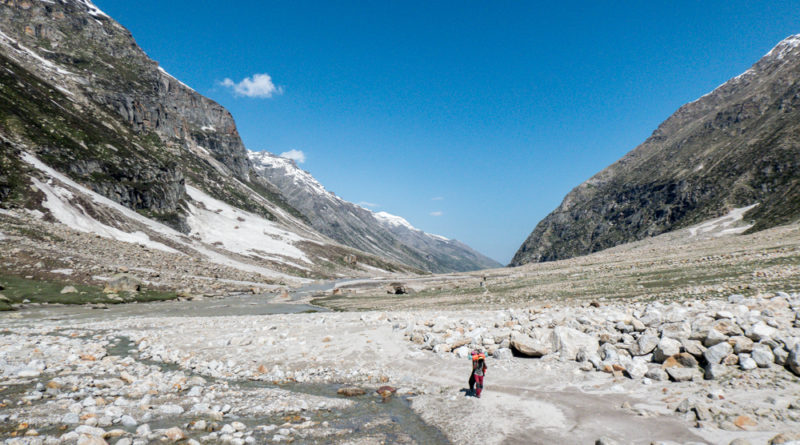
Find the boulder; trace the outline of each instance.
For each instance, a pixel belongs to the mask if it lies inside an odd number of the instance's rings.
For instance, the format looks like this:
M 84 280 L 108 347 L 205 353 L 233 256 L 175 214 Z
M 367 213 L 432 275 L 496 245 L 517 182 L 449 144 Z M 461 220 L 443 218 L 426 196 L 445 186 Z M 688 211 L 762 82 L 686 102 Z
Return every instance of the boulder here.
M 343 387 L 338 389 L 337 394 L 347 397 L 350 397 L 363 395 L 367 392 L 362 388 L 349 386 L 350 387 Z
M 747 371 L 755 369 L 759 366 L 757 364 L 749 354 L 742 353 L 744 354 L 739 354 L 739 365 L 741 369 Z
M 672 380 L 677 382 L 690 381 L 694 380 L 699 377 L 699 372 L 697 369 L 693 368 L 671 367 L 673 368 L 667 368 L 666 371 L 670 378 Z
M 725 334 L 717 330 L 712 328 L 708 332 L 706 336 L 703 341 L 703 344 L 707 347 L 711 347 L 717 344 L 728 341 L 728 336 Z
M 114 293 L 126 291 L 127 292 L 139 292 L 142 287 L 142 281 L 134 275 L 127 273 L 120 273 L 111 277 L 106 283 L 104 292 L 109 293 Z
M 775 360 L 775 357 L 773 353 L 771 348 L 765 344 L 759 343 L 752 348 L 751 357 L 760 368 L 766 368 L 770 367 Z
M 715 380 L 720 378 L 725 375 L 729 372 L 729 368 L 727 366 L 720 364 L 707 364 L 704 370 L 704 378 L 707 380 Z
M 659 338 L 655 336 L 645 334 L 641 335 L 637 341 L 638 349 L 637 355 L 645 355 L 651 352 L 657 347 L 659 342 Z
M 686 339 L 682 339 L 681 342 L 683 348 L 685 352 L 690 354 L 693 356 L 698 358 L 702 356 L 706 349 L 700 341 L 696 340 Z
M 736 354 L 743 353 L 748 353 L 752 351 L 754 343 L 750 338 L 743 336 L 733 336 L 730 340 L 733 344 L 733 349 Z
M 76 293 L 79 291 L 73 286 L 65 286 L 60 292 L 60 294 L 65 294 Z
M 789 352 L 786 362 L 786 366 L 796 375 L 800 376 L 800 343 L 797 343 Z
M 649 370 L 647 364 L 643 359 L 638 358 L 633 360 L 629 366 L 625 370 L 625 374 L 632 379 L 641 379 L 646 375 Z
M 499 348 L 491 355 L 496 359 L 501 360 L 505 360 L 513 358 L 513 354 L 510 348 Z
M 778 346 L 773 349 L 774 361 L 777 365 L 781 366 L 785 366 L 787 362 L 788 357 L 788 353 L 782 346 Z
M 552 350 L 559 353 L 561 359 L 571 360 L 575 360 L 579 350 L 583 348 L 590 352 L 596 351 L 599 346 L 599 342 L 597 338 L 571 328 L 559 326 L 552 331 Z
M 769 326 L 762 322 L 760 322 L 751 326 L 746 335 L 754 341 L 758 342 L 759 341 L 771 339 L 775 335 L 777 331 L 774 327 Z
M 681 343 L 674 339 L 667 337 L 663 337 L 659 342 L 653 353 L 653 358 L 656 363 L 661 363 L 669 357 L 676 354 L 680 353 Z
M 517 352 L 518 354 L 529 357 L 541 357 L 549 353 L 550 353 L 550 347 L 547 343 L 538 341 L 526 335 L 518 333 L 512 334 L 510 345 L 512 350 Z
M 164 436 L 170 441 L 175 442 L 186 439 L 187 437 L 181 429 L 177 427 L 173 427 L 168 429 L 164 432 Z
M 732 353 L 732 347 L 727 343 L 719 343 L 707 349 L 703 356 L 709 364 L 719 364 L 727 356 Z

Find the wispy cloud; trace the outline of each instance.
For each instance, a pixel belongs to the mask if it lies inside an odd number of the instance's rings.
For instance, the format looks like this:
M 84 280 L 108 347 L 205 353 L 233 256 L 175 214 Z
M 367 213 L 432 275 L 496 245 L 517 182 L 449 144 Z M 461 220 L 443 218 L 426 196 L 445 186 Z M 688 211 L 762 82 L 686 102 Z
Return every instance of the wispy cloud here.
M 444 200 L 444 197 L 439 196 L 431 198 L 432 201 L 440 201 Z
M 438 217 L 443 215 L 444 213 L 441 211 L 432 211 L 434 212 L 430 212 L 430 216 Z
M 221 83 L 221 85 L 232 89 L 235 95 L 257 98 L 269 98 L 273 96 L 282 94 L 283 88 L 274 84 L 270 75 L 263 73 L 255 74 L 251 77 L 247 77 L 237 83 L 229 78 L 225 78 Z
M 363 207 L 370 208 L 376 208 L 381 206 L 379 204 L 363 201 L 361 201 L 357 204 Z
M 293 149 L 282 153 L 278 156 L 285 158 L 293 160 L 300 164 L 304 163 L 306 159 L 306 156 L 304 152 L 300 150 Z

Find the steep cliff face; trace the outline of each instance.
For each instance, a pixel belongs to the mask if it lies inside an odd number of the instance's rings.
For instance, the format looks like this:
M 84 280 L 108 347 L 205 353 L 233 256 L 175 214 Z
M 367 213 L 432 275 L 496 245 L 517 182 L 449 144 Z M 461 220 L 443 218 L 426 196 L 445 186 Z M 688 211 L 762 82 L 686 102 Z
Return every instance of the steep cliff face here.
M 683 106 L 657 128 L 646 141 L 615 163 L 572 190 L 557 209 L 540 222 L 512 259 L 511 265 L 562 259 L 589 253 L 687 226 L 726 213 L 731 209 L 759 203 L 744 216 L 755 224 L 750 230 L 758 230 L 800 219 L 800 35 L 786 38 L 747 71 L 695 101 Z
M 344 244 L 363 251 L 380 255 L 426 270 L 437 272 L 463 271 L 499 267 L 499 263 L 475 251 L 462 243 L 416 229 L 402 218 L 382 212 L 376 213 L 344 200 L 327 190 L 308 173 L 302 170 L 292 161 L 264 152 L 250 152 L 249 156 L 257 172 L 275 186 L 292 206 L 305 216 L 316 230 Z

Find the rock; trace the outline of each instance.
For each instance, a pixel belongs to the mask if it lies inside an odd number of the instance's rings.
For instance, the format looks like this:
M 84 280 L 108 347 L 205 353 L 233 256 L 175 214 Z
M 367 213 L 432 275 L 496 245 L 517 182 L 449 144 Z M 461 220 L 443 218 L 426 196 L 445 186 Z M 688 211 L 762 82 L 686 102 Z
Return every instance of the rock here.
M 518 333 L 514 333 L 512 337 L 510 344 L 512 351 L 516 351 L 518 354 L 529 357 L 541 357 L 549 353 L 550 353 L 550 345 L 544 342 L 540 342 L 526 335 Z
M 747 353 L 751 352 L 754 344 L 753 340 L 747 337 L 743 336 L 733 336 L 730 340 L 733 344 L 733 350 L 736 354 L 743 353 Z
M 727 356 L 722 360 L 722 364 L 725 365 L 730 366 L 734 366 L 738 364 L 739 362 L 739 356 L 734 354 L 732 354 Z
M 178 415 L 183 414 L 184 410 L 181 406 L 172 404 L 165 404 L 167 405 L 162 405 L 157 409 L 161 414 L 168 415 Z
M 669 376 L 672 380 L 677 382 L 690 381 L 694 380 L 699 376 L 699 372 L 693 368 L 689 368 L 674 367 L 670 368 L 667 368 L 666 371 Z
M 77 441 L 77 445 L 109 445 L 102 437 L 96 436 L 84 435 L 80 435 Z
M 774 360 L 777 365 L 781 366 L 785 366 L 787 364 L 788 354 L 789 354 L 782 346 L 777 346 L 772 351 L 775 358 Z
M 657 347 L 659 342 L 659 338 L 655 336 L 645 334 L 641 335 L 637 341 L 638 349 L 638 353 L 635 355 L 645 355 L 651 352 Z
M 619 442 L 610 438 L 603 436 L 595 441 L 595 445 L 619 445 Z
M 741 415 L 736 418 L 733 422 L 735 426 L 741 429 L 747 430 L 753 427 L 757 426 L 757 424 L 754 420 L 749 417 L 745 415 Z
M 202 419 L 191 422 L 189 425 L 189 429 L 193 430 L 202 431 L 206 430 L 207 426 L 207 422 Z
M 665 360 L 662 364 L 662 368 L 666 368 L 678 366 L 679 367 L 692 368 L 697 366 L 698 364 L 697 360 L 690 354 L 685 352 L 671 356 Z
M 707 380 L 715 380 L 720 378 L 725 375 L 729 372 L 729 368 L 724 365 L 718 364 L 708 364 L 704 369 L 704 378 Z
M 728 339 L 727 335 L 717 330 L 713 329 L 709 329 L 707 334 L 703 341 L 703 343 L 706 347 L 710 347 L 720 343 L 726 342 Z
M 751 357 L 760 368 L 766 368 L 770 367 L 775 360 L 775 356 L 769 346 L 759 343 L 752 348 Z
M 707 421 L 712 419 L 712 416 L 710 412 L 707 407 L 701 404 L 694 404 L 693 409 L 695 416 L 698 421 Z
M 583 348 L 590 352 L 598 351 L 599 343 L 597 338 L 571 328 L 561 326 L 557 326 L 552 333 L 552 350 L 559 353 L 561 360 L 575 360 L 579 350 Z
M 507 348 L 499 348 L 491 355 L 496 359 L 501 360 L 505 360 L 513 358 L 513 354 L 511 349 Z
M 137 427 L 136 431 L 136 435 L 141 436 L 147 436 L 152 433 L 151 432 L 151 428 L 148 424 L 144 424 Z
M 348 397 L 364 395 L 367 392 L 363 389 L 358 387 L 342 387 L 337 390 L 337 394 L 342 395 Z
M 744 296 L 739 294 L 733 294 L 728 297 L 728 302 L 732 304 L 739 304 L 744 300 Z
M 700 341 L 696 340 L 686 339 L 682 339 L 681 344 L 685 352 L 690 354 L 697 358 L 701 358 L 706 349 Z
M 380 395 L 384 400 L 384 401 L 393 395 L 397 390 L 396 388 L 389 386 L 380 386 L 376 391 L 376 393 Z
M 729 445 L 754 445 L 753 443 L 748 440 L 743 438 L 737 438 L 730 442 Z
M 164 436 L 170 441 L 175 442 L 186 439 L 187 437 L 185 433 L 181 429 L 177 427 L 173 427 L 168 429 L 164 432 Z
M 786 366 L 796 375 L 800 376 L 800 343 L 797 343 L 789 352 L 786 362 Z
M 128 292 L 140 292 L 142 285 L 142 281 L 134 275 L 127 273 L 120 273 L 111 277 L 106 283 L 104 291 L 106 293 L 116 293 L 125 291 Z
M 777 331 L 774 327 L 769 326 L 762 322 L 760 322 L 753 325 L 748 331 L 746 335 L 754 341 L 758 342 L 759 341 L 771 339 L 775 335 Z
M 76 293 L 79 291 L 73 286 L 65 286 L 60 292 L 60 294 L 65 294 Z
M 703 356 L 708 364 L 718 364 L 727 356 L 732 353 L 732 348 L 730 344 L 726 343 L 718 343 L 713 346 L 709 347 L 706 351 Z
M 681 343 L 678 341 L 668 337 L 663 337 L 659 342 L 653 353 L 653 358 L 656 363 L 661 363 L 671 356 L 680 353 Z
M 775 436 L 769 441 L 769 445 L 775 445 L 784 444 L 788 445 L 791 444 L 793 445 L 800 442 L 800 433 L 796 432 L 792 432 L 790 433 L 782 433 Z
M 128 415 L 123 415 L 120 420 L 123 426 L 130 428 L 136 427 L 138 423 L 132 416 Z
M 757 363 L 751 358 L 749 354 L 743 354 L 739 354 L 739 365 L 741 369 L 747 371 L 752 370 L 758 367 Z
M 61 422 L 61 423 L 69 425 L 77 424 L 80 423 L 80 419 L 77 413 L 67 413 L 62 417 Z
M 730 317 L 726 319 L 718 319 L 712 324 L 711 329 L 717 331 L 721 333 L 727 337 L 734 336 L 742 334 L 742 330 L 734 321 L 729 319 Z
M 625 374 L 632 379 L 640 379 L 644 377 L 647 373 L 649 369 L 647 365 L 644 360 L 638 359 L 634 359 L 630 365 L 625 369 Z
M 663 369 L 659 368 L 650 368 L 645 375 L 645 377 L 655 381 L 665 381 L 669 379 L 668 374 Z

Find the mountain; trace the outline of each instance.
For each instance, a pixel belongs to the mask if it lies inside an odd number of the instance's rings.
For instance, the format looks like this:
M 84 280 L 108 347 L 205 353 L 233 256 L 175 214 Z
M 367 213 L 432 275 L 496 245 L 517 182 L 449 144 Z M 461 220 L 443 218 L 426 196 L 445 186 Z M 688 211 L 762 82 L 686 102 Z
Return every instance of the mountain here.
M 613 164 L 572 190 L 558 207 L 540 222 L 516 253 L 510 265 L 563 259 L 585 254 L 684 227 L 726 214 L 730 210 L 758 204 L 743 216 L 752 223 L 751 232 L 794 221 L 800 218 L 800 64 L 800 34 L 783 40 L 748 70 L 700 98 L 681 107 L 657 128 L 647 140 Z
M 265 152 L 251 152 L 249 157 L 258 173 L 277 188 L 289 204 L 296 209 L 321 233 L 345 245 L 425 270 L 436 272 L 464 271 L 500 267 L 499 263 L 475 251 L 464 244 L 438 235 L 429 234 L 414 227 L 403 218 L 383 212 L 376 213 L 344 200 L 327 190 L 307 172 L 297 167 L 294 161 Z
M 290 277 L 335 277 L 400 272 L 422 272 L 418 268 L 343 245 L 314 229 L 306 217 L 284 199 L 279 189 L 255 172 L 229 111 L 169 75 L 140 49 L 129 32 L 86 0 L 27 1 L 5 1 L 0 11 L 0 218 L 28 214 L 105 238 L 115 242 L 127 242 L 259 274 L 266 280 L 284 280 Z

